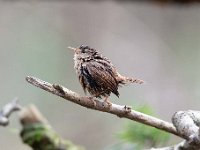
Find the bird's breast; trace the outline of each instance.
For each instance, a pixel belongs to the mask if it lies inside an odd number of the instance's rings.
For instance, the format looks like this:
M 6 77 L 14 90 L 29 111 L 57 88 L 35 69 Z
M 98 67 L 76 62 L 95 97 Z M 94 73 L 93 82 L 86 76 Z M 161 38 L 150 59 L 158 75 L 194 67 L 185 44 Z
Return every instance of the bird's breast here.
M 74 58 L 74 67 L 77 72 L 80 68 L 82 64 L 82 62 L 81 58 L 79 58 L 75 53 Z

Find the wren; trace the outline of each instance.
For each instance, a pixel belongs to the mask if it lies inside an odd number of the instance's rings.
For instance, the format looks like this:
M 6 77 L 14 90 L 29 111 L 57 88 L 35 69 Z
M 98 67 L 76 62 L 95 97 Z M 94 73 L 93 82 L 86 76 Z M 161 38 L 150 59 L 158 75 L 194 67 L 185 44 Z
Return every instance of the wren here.
M 140 84 L 144 83 L 144 81 L 139 79 L 122 76 L 117 70 L 115 67 L 108 58 L 105 57 L 97 50 L 88 46 L 81 45 L 79 48 L 67 47 L 72 50 L 74 50 L 74 67 L 78 75 L 79 81 L 85 93 L 86 93 L 87 90 L 93 98 L 94 97 L 100 98 L 105 97 L 104 101 L 109 104 L 111 104 L 108 100 L 109 95 L 112 93 L 119 97 L 119 94 L 118 89 L 120 85 L 123 85 L 129 83 L 136 83 Z

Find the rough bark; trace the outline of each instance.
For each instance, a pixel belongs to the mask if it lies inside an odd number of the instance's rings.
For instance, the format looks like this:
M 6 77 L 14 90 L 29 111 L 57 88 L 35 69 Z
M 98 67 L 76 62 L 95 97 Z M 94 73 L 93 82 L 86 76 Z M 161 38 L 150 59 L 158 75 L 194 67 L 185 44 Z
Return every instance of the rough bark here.
M 200 148 L 200 128 L 199 130 L 200 122 L 200 111 L 189 110 L 187 111 L 179 111 L 174 114 L 172 118 L 172 121 L 177 130 L 177 132 L 187 138 L 187 140 L 185 140 L 178 144 L 177 145 L 168 147 L 155 149 L 153 148 L 150 150 L 199 150 Z

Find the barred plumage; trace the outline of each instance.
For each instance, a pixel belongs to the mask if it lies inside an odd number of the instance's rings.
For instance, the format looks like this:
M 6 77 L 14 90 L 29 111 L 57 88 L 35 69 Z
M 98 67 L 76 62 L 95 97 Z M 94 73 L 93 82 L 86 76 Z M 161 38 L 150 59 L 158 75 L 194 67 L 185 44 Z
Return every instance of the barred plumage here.
M 85 94 L 87 90 L 92 96 L 102 98 L 102 97 L 106 97 L 105 102 L 112 92 L 113 93 L 117 96 L 119 97 L 119 95 L 118 88 L 120 84 L 134 83 L 138 83 L 140 84 L 144 82 L 142 80 L 133 78 L 125 77 L 119 74 L 109 59 L 103 56 L 95 49 L 91 48 L 88 46 L 81 45 L 79 48 L 73 48 L 69 47 L 69 48 L 74 50 L 75 51 L 74 58 L 75 65 L 74 66 L 78 75 L 80 84 L 81 84 L 85 92 Z

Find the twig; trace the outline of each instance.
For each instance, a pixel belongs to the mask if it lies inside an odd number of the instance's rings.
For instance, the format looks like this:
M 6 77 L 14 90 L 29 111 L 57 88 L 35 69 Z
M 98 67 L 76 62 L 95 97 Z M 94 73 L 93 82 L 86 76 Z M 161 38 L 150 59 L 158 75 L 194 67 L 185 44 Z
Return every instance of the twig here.
M 18 103 L 18 101 L 16 97 L 15 99 L 14 99 L 10 102 L 4 106 L 0 112 L 0 125 L 3 126 L 7 126 L 9 123 L 9 119 L 8 119 L 11 114 L 15 111 L 17 111 L 21 109 L 21 107 Z
M 33 85 L 51 93 L 61 97 L 67 100 L 87 108 L 109 113 L 121 117 L 126 118 L 154 127 L 159 129 L 173 134 L 183 138 L 187 140 L 187 137 L 178 133 L 176 129 L 172 124 L 159 119 L 142 113 L 136 111 L 131 109 L 130 107 L 117 105 L 112 103 L 112 105 L 110 106 L 102 101 L 97 100 L 97 99 L 84 96 L 80 96 L 76 93 L 60 85 L 51 84 L 40 79 L 33 77 L 28 76 L 27 75 L 26 80 Z

